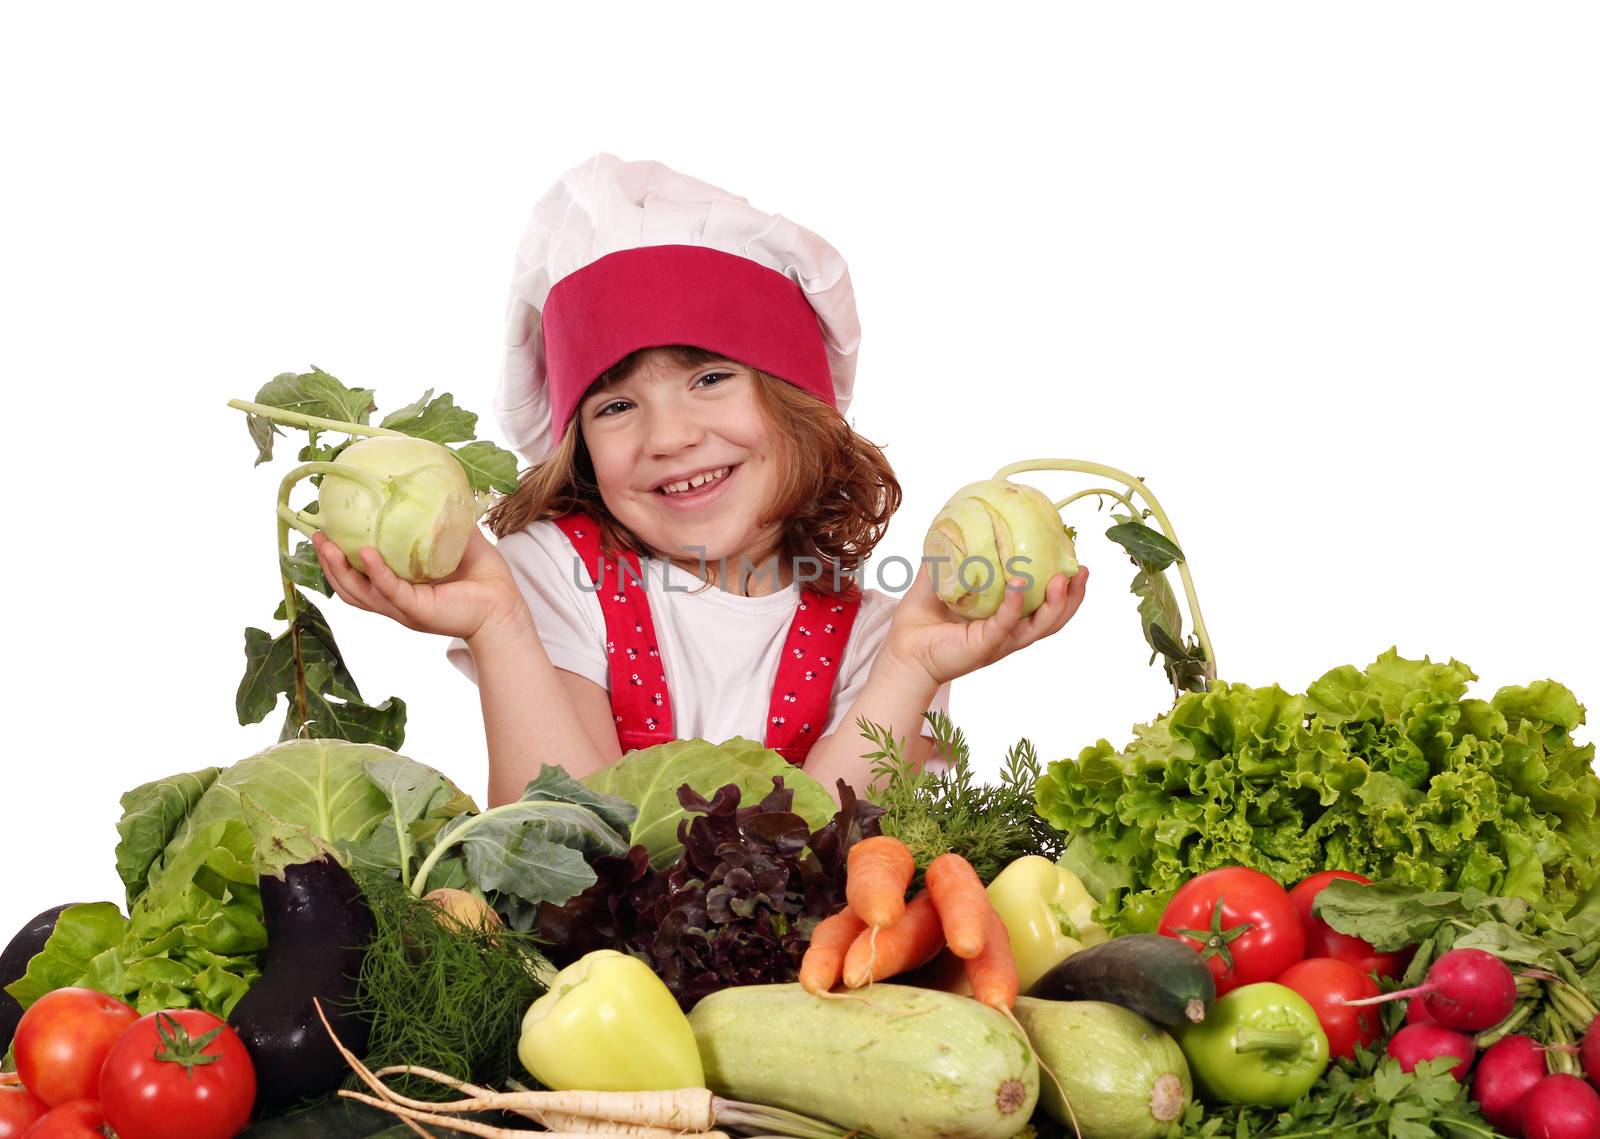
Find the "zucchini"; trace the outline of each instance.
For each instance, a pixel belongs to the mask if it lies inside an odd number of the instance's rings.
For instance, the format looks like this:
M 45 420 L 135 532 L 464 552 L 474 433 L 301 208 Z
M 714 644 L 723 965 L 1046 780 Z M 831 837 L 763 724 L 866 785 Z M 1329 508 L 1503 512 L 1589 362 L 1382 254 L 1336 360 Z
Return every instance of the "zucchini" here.
M 1197 952 L 1176 939 L 1155 935 L 1133 935 L 1121 937 L 1078 952 L 1056 965 L 1028 990 L 1027 996 L 1051 1000 L 1090 1000 L 1117 1004 L 1163 1026 L 1174 1026 L 1203 1022 L 1216 998 L 1215 980 L 1209 968 Z
M 1183 1114 L 1193 1094 L 1191 1075 L 1182 1050 L 1171 1037 L 1139 1015 L 1117 1005 L 1091 1001 L 1053 1001 L 1021 997 L 1014 1008 L 1047 1071 L 1042 1077 L 1040 1109 L 1064 1127 L 1072 1128 L 1074 1116 L 1083 1139 L 1157 1139 Z M 1064 1110 L 1062 1091 L 1073 1111 Z
M 1006 1139 L 1025 1128 L 1039 1098 L 1039 1072 L 1035 1055 L 1021 1031 L 1002 1014 L 971 999 L 902 985 L 876 984 L 844 998 L 815 996 L 792 984 L 733 987 L 713 993 L 698 1002 L 690 1014 L 709 1088 L 719 1096 L 792 1110 L 883 1139 Z

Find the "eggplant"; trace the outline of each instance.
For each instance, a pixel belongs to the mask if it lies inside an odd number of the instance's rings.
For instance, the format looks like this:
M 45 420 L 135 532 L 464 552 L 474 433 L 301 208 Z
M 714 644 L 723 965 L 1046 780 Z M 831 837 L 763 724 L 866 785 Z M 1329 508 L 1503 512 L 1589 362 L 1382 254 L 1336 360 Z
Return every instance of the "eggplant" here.
M 358 1056 L 366 1051 L 371 1026 L 354 1011 L 359 973 L 374 929 L 371 913 L 350 873 L 330 857 L 288 866 L 281 877 L 266 875 L 259 880 L 268 942 L 262 975 L 227 1018 L 251 1054 L 257 1081 L 256 1115 L 271 1113 L 334 1091 L 349 1072 L 318 1016 L 314 1001 L 319 999 L 338 1038 Z
M 2 990 L 24 976 L 31 959 L 43 950 L 61 914 L 74 903 L 68 903 L 44 911 L 27 922 L 0 954 L 0 1057 L 8 1050 L 17 1025 L 24 1011 L 19 1003 Z

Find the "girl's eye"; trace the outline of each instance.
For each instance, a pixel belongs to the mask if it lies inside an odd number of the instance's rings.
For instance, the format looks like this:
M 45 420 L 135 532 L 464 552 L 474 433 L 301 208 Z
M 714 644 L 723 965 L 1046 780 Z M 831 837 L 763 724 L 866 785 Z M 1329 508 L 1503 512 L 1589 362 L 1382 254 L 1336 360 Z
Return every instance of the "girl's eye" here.
M 629 405 L 626 401 L 616 400 L 599 406 L 593 413 L 595 417 L 602 417 L 614 414 L 614 409 L 621 409 L 625 410 Z
M 722 372 L 710 372 L 699 377 L 696 382 L 698 386 L 702 384 L 709 386 L 713 386 L 717 383 L 727 379 L 732 378 L 732 373 Z

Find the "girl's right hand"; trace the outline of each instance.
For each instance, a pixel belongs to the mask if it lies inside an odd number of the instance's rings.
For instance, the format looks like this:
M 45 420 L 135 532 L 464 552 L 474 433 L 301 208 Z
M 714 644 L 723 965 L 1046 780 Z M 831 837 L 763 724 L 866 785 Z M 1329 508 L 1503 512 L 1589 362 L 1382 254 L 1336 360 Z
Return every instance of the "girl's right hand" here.
M 525 604 L 502 554 L 475 526 L 460 564 L 451 576 L 431 583 L 410 584 L 392 572 L 375 549 L 365 546 L 360 552 L 365 573 L 353 567 L 340 548 L 319 530 L 313 538 L 319 562 L 330 585 L 341 599 L 352 606 L 384 615 L 416 631 L 469 639 L 486 628 L 514 619 Z

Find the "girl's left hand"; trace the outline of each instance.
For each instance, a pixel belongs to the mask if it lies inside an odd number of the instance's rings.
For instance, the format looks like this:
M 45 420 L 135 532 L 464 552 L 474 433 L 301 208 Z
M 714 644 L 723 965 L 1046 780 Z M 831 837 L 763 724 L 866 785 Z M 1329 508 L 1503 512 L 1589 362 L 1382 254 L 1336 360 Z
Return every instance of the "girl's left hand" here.
M 894 661 L 921 668 L 938 685 L 986 666 L 1064 627 L 1083 602 L 1089 571 L 1085 565 L 1070 579 L 1063 573 L 1055 575 L 1047 585 L 1044 603 L 1032 615 L 1022 618 L 1023 590 L 1008 588 L 999 611 L 987 618 L 967 622 L 947 608 L 935 593 L 925 564 L 894 613 L 883 651 Z

